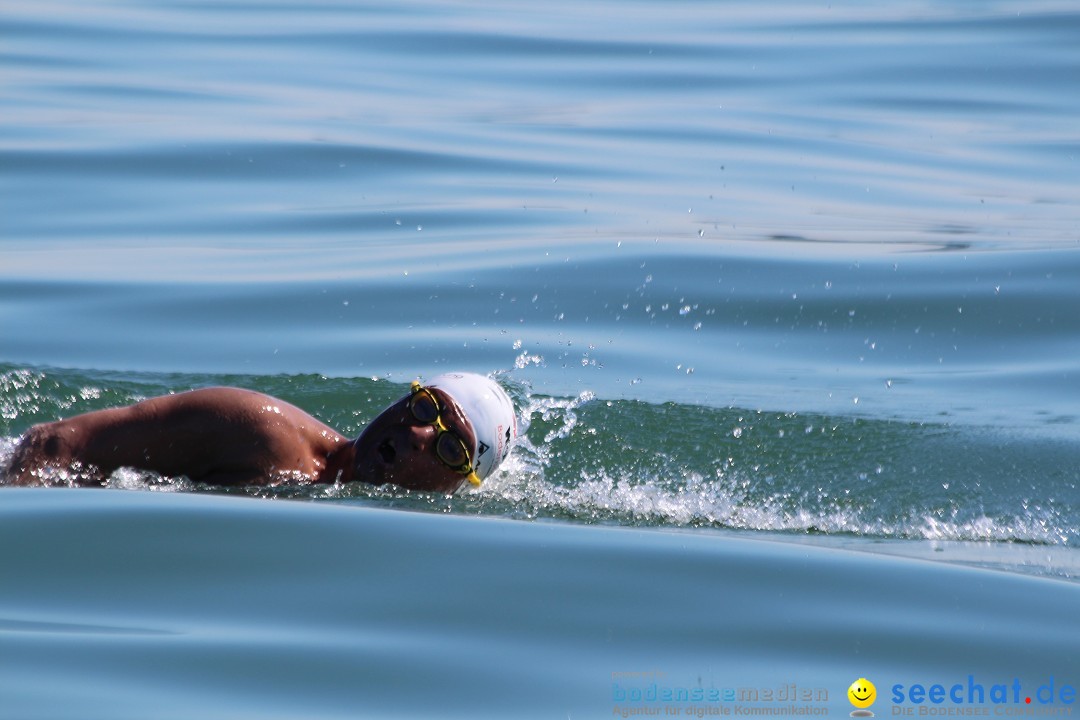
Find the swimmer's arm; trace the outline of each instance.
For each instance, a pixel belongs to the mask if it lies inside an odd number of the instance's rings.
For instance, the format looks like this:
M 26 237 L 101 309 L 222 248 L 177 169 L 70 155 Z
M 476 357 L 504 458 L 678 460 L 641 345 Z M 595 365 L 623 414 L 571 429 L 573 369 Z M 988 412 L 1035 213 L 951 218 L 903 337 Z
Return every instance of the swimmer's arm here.
M 86 485 L 102 484 L 119 467 L 133 467 L 157 471 L 153 459 L 162 457 L 165 446 L 177 443 L 168 415 L 148 412 L 156 407 L 167 410 L 167 405 L 148 406 L 145 402 L 130 406 L 91 412 L 66 419 L 34 426 L 24 434 L 16 448 L 11 466 L 12 481 L 16 486 L 37 484 L 43 471 L 47 468 L 70 472 L 69 477 L 75 484 Z
M 257 470 L 222 452 L 223 448 L 240 448 L 257 433 L 254 418 L 243 412 L 243 401 L 251 398 L 234 389 L 213 388 L 149 399 L 130 406 L 91 412 L 67 419 L 35 426 L 24 435 L 16 449 L 10 469 L 12 483 L 16 485 L 38 485 L 43 469 L 73 470 L 69 477 L 78 485 L 101 485 L 119 467 L 129 467 L 156 472 L 164 476 L 187 476 L 198 481 L 218 467 L 236 476 L 254 476 Z
M 74 463 L 82 467 L 70 477 L 76 484 L 102 484 L 117 468 L 128 467 L 151 471 L 167 477 L 185 476 L 194 481 L 223 485 L 268 483 L 275 472 L 298 471 L 315 477 L 318 462 L 345 442 L 335 431 L 293 405 L 260 393 L 234 388 L 208 388 L 154 398 L 127 407 L 98 411 L 31 428 L 19 444 L 11 469 L 15 484 L 38 484 L 44 467 L 70 469 Z

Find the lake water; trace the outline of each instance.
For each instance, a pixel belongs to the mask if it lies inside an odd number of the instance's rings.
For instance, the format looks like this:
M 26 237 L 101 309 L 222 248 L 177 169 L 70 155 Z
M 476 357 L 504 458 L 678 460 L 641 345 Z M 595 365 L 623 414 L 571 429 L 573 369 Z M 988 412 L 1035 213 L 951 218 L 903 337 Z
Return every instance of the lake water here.
M 6 2 L 0 12 L 0 463 L 30 424 L 191 387 L 232 383 L 280 396 L 352 435 L 417 378 L 456 368 L 495 374 L 516 399 L 526 433 L 503 469 L 479 490 L 448 497 L 358 486 L 222 491 L 121 470 L 106 491 L 0 488 L 0 718 L 582 717 L 738 714 L 849 714 L 848 685 L 862 677 L 877 684 L 876 714 L 1066 715 L 1080 670 L 1080 90 L 1080 11 L 1072 2 L 556 3 L 146 2 Z M 937 683 L 945 699 L 915 699 Z

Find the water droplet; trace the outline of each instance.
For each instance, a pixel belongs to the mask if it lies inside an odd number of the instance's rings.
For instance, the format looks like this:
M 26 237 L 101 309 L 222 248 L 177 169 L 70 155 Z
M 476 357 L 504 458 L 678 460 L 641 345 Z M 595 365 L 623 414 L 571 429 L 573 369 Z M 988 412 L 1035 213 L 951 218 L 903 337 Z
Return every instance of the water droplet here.
M 737 427 L 732 430 L 732 436 L 737 439 L 742 437 L 743 431 L 741 427 Z

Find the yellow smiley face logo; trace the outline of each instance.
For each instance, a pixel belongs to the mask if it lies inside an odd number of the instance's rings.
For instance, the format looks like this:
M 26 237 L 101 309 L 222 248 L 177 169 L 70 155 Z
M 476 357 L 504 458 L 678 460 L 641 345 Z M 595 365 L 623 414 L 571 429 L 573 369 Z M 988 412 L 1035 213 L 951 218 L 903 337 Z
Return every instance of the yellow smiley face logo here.
M 860 678 L 851 685 L 848 690 L 848 697 L 851 703 L 857 708 L 866 708 L 873 704 L 876 698 L 876 689 L 874 685 L 864 678 Z

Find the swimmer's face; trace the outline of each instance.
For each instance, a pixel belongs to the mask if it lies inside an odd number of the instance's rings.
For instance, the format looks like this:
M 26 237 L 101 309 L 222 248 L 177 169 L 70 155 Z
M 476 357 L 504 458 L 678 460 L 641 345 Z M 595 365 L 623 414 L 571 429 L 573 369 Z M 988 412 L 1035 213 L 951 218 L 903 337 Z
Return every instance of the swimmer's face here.
M 409 395 L 389 407 L 373 420 L 356 441 L 356 456 L 353 479 L 377 485 L 392 483 L 409 489 L 451 493 L 457 490 L 468 477 L 450 468 L 437 456 L 434 445 L 438 432 L 436 426 L 419 422 L 409 409 Z M 447 427 L 461 438 L 469 449 L 475 447 L 475 437 L 472 427 L 456 403 L 445 393 L 437 388 L 430 388 L 441 408 L 440 417 Z

